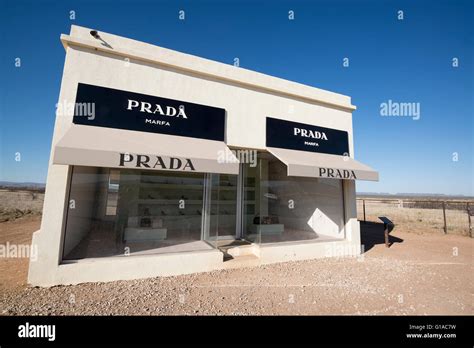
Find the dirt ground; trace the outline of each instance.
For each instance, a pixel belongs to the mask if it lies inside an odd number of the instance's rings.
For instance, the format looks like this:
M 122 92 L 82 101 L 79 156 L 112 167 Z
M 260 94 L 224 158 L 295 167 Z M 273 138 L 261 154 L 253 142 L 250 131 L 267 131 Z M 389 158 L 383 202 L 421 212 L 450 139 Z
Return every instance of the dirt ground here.
M 362 226 L 362 237 L 366 252 L 359 258 L 331 258 L 307 261 L 282 263 L 251 268 L 224 270 L 191 275 L 105 283 L 90 283 L 73 286 L 58 286 L 50 288 L 30 287 L 26 285 L 27 259 L 0 258 L 0 314 L 5 315 L 78 315 L 82 314 L 103 315 L 253 315 L 275 314 L 282 315 L 362 314 L 374 315 L 381 314 L 422 314 L 474 314 L 473 249 L 474 239 L 456 235 L 427 235 L 408 233 L 395 229 L 391 234 L 391 248 L 384 248 L 381 225 L 369 223 Z M 0 243 L 30 243 L 31 233 L 39 228 L 40 217 L 25 217 L 16 220 L 0 223 Z
M 40 228 L 41 216 L 28 216 L 12 221 L 0 222 L 0 245 L 6 245 L 6 243 L 15 244 L 28 245 L 31 243 L 32 233 Z M 20 289 L 25 287 L 28 268 L 29 259 L 25 258 L 12 258 L 0 257 L 0 293 L 7 289 Z

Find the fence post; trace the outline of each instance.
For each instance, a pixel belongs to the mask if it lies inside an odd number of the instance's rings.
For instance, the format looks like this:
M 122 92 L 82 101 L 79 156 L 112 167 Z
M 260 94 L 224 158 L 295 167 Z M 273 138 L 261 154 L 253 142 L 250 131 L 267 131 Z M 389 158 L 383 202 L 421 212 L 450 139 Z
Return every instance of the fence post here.
M 365 203 L 365 199 L 363 199 L 363 209 L 364 223 L 366 223 L 366 216 Z
M 446 216 L 445 205 L 445 201 L 442 202 L 443 211 L 444 227 L 444 233 L 447 234 L 447 229 Z
M 469 226 L 469 235 L 472 239 L 473 237 L 472 233 L 471 220 L 471 216 L 470 212 L 469 203 L 468 201 L 466 207 L 467 210 Z

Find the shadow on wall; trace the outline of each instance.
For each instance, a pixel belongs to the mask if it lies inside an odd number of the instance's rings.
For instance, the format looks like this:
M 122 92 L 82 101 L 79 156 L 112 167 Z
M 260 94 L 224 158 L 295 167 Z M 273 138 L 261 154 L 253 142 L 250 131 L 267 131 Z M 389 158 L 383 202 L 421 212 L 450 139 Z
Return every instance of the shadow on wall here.
M 366 222 L 360 221 L 361 243 L 364 247 L 364 252 L 366 252 L 378 244 L 385 244 L 384 235 L 384 224 L 382 223 L 370 222 Z M 390 247 L 393 243 L 402 243 L 403 239 L 389 235 L 389 243 Z M 389 228 L 389 234 L 393 229 L 393 227 Z

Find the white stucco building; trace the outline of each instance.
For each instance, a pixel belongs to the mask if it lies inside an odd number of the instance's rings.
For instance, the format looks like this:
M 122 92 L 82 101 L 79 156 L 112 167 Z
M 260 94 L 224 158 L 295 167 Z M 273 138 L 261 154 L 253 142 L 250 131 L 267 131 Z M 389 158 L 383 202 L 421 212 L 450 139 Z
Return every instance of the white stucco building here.
M 356 213 L 355 180 L 378 180 L 378 173 L 354 159 L 352 113 L 355 109 L 349 97 L 236 67 L 82 27 L 72 26 L 70 34 L 60 36 L 66 55 L 52 145 L 41 229 L 34 234 L 32 243 L 38 246 L 38 259 L 30 262 L 29 283 L 42 286 L 184 274 L 242 265 L 252 265 L 331 256 L 337 249 L 356 254 L 360 253 L 360 233 Z

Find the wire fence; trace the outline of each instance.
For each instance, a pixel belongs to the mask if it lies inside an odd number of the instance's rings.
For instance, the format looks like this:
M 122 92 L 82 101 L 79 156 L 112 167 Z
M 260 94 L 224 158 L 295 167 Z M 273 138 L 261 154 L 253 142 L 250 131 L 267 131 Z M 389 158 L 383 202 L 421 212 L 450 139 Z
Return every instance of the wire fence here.
M 473 237 L 472 224 L 474 212 L 474 201 L 436 200 L 391 199 L 363 198 L 357 198 L 357 206 L 358 220 L 363 221 L 380 222 L 379 217 L 384 216 L 388 218 L 400 229 L 407 232 L 424 233 L 430 232 L 435 233 L 455 234 Z

